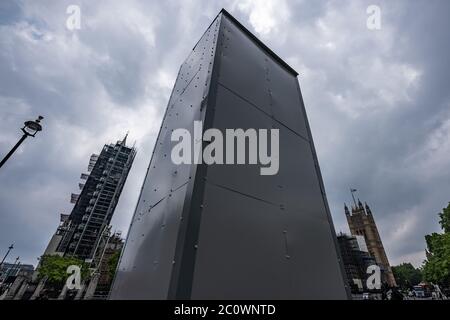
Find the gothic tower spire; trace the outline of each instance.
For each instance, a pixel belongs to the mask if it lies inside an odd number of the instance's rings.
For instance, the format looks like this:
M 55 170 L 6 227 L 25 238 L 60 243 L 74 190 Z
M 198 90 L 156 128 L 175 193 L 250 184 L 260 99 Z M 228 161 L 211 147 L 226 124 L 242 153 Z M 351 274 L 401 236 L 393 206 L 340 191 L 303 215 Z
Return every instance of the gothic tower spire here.
M 355 201 L 355 209 L 352 208 L 352 215 L 349 214 L 347 206 L 345 204 L 345 212 L 351 234 L 358 236 L 364 236 L 370 255 L 374 257 L 377 263 L 381 268 L 385 281 L 390 286 L 396 286 L 395 278 L 393 274 L 386 254 L 373 216 L 370 208 L 365 201 L 364 207 L 359 198 L 357 204 Z

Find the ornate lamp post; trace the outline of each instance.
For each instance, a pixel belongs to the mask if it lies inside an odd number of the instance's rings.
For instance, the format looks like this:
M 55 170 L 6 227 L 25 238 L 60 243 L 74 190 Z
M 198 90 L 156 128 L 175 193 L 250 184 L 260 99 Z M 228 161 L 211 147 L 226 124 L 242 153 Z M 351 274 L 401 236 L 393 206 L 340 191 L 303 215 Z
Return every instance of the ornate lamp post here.
M 27 137 L 32 136 L 30 137 L 35 137 L 36 134 L 40 131 L 42 131 L 42 126 L 40 123 L 43 118 L 44 117 L 40 116 L 36 120 L 32 121 L 26 121 L 21 129 L 24 134 L 16 144 L 0 163 L 0 168 L 2 167 L 11 156 Z

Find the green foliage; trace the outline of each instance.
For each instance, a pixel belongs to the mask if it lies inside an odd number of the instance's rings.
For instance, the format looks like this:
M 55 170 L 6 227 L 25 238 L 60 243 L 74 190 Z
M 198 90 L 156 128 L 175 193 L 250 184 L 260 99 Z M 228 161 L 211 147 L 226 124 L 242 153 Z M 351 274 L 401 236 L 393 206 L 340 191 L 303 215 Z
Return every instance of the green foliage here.
M 447 208 L 444 208 L 442 213 L 439 213 L 440 220 L 440 224 L 445 233 L 449 233 L 450 231 L 450 202 L 449 205 L 448 204 Z
M 117 251 L 109 258 L 108 263 L 108 272 L 111 279 L 113 279 L 115 274 L 118 263 L 120 256 L 120 251 Z
M 420 269 L 416 269 L 411 263 L 403 263 L 399 265 L 391 267 L 397 283 L 399 286 L 406 289 L 412 286 L 416 285 L 421 282 L 422 278 L 422 273 Z
M 443 234 L 434 233 L 430 235 L 426 235 L 425 237 L 427 245 L 427 259 L 425 262 L 423 269 L 423 275 L 426 281 L 441 285 L 445 287 L 450 287 L 450 204 L 439 214 L 440 220 L 440 224 L 444 231 Z
M 423 270 L 424 276 L 427 281 L 439 284 L 448 287 L 450 284 L 450 233 L 446 233 L 442 234 L 433 233 L 432 235 L 427 235 L 426 240 L 428 249 L 427 260 L 425 263 Z
M 90 274 L 89 265 L 83 261 L 79 259 L 72 257 L 62 257 L 58 255 L 42 255 L 40 262 L 40 266 L 38 270 L 40 279 L 46 277 L 48 283 L 56 285 L 63 285 L 69 275 L 67 272 L 67 268 L 71 265 L 76 265 L 80 266 L 82 281 L 88 278 Z

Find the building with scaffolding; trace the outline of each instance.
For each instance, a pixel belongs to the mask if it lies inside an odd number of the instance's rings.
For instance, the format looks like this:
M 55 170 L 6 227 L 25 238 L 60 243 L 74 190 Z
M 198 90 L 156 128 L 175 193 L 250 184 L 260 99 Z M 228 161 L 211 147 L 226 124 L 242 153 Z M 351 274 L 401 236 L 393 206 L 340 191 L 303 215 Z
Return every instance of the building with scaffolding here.
M 45 277 L 38 279 L 39 265 L 31 281 L 23 284 L 25 295 L 30 300 L 47 298 L 52 299 L 105 299 L 108 294 L 110 285 L 112 281 L 110 261 L 113 255 L 119 255 L 122 248 L 123 241 L 119 232 L 112 232 L 110 223 L 136 154 L 136 148 L 126 146 L 127 135 L 124 139 L 114 144 L 105 145 L 100 154 L 94 154 L 90 157 L 87 172 L 81 174 L 79 186 L 80 194 L 71 194 L 71 202 L 75 204 L 70 215 L 60 214 L 60 222 L 43 255 L 58 255 L 64 257 L 73 257 L 83 260 L 88 264 L 90 276 L 80 290 L 69 290 L 65 285 L 57 290 L 49 290 Z
M 57 254 L 73 256 L 85 260 L 92 260 L 101 242 L 102 235 L 110 223 L 136 153 L 135 147 L 126 147 L 126 137 L 115 144 L 105 145 L 99 155 L 93 154 L 90 159 L 88 167 L 89 174 L 82 173 L 80 178 L 84 181 L 78 185 L 81 190 L 80 194 L 71 194 L 71 201 L 76 204 L 69 216 L 61 215 L 61 223 L 54 237 L 50 243 L 46 253 L 51 254 L 53 250 Z
M 337 238 L 342 259 L 347 277 L 348 285 L 351 290 L 352 294 L 361 293 L 368 290 L 367 285 L 367 279 L 371 273 L 367 273 L 369 267 L 377 264 L 375 258 L 370 255 L 363 236 L 357 235 L 351 235 L 340 233 Z
M 108 228 L 103 238 L 103 242 L 100 246 L 101 250 L 97 250 L 94 260 L 91 264 L 93 267 L 90 280 L 83 295 L 83 299 L 88 300 L 104 300 L 108 298 L 120 254 L 124 245 L 124 241 L 121 236 L 121 232 L 117 232 L 111 233 L 110 228 Z

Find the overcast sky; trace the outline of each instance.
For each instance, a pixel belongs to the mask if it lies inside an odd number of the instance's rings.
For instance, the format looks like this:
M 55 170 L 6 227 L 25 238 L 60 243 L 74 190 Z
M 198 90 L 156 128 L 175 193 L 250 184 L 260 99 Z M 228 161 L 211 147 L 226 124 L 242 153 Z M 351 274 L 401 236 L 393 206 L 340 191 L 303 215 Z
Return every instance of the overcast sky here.
M 44 115 L 44 130 L 35 138 L 30 138 L 0 171 L 0 257 L 11 243 L 16 243 L 11 259 L 19 255 L 23 263 L 36 263 L 58 225 L 60 213 L 71 213 L 70 194 L 77 191 L 80 172 L 86 172 L 89 156 L 100 151 L 103 144 L 118 141 L 130 129 L 130 142 L 136 141 L 138 153 L 113 219 L 114 228 L 127 232 L 166 105 L 180 65 L 222 7 L 226 9 L 300 73 L 299 80 L 312 130 L 336 230 L 349 232 L 343 209 L 344 202 L 351 203 L 350 187 L 358 189 L 358 196 L 371 206 L 391 264 L 409 261 L 419 267 L 425 257 L 424 234 L 440 231 L 437 214 L 450 200 L 450 24 L 450 0 L 379 1 L 255 0 L 233 1 L 75 1 L 21 1 L 1 0 L 0 8 L 0 157 L 7 153 L 20 136 L 19 128 L 24 121 Z M 381 8 L 381 30 L 368 30 L 366 9 L 371 3 Z M 78 5 L 81 9 L 81 30 L 71 30 L 66 27 L 68 5 Z

